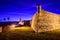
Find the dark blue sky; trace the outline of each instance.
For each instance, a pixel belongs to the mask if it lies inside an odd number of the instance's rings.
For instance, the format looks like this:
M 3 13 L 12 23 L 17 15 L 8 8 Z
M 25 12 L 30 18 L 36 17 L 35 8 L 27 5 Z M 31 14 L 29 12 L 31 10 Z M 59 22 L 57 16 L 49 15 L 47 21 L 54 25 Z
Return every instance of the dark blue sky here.
M 19 21 L 19 18 L 21 18 L 25 20 L 29 20 L 33 18 L 32 17 L 37 10 L 37 7 L 38 3 L 41 5 L 44 10 L 55 13 L 60 14 L 60 1 L 58 0 L 0 0 L 0 21 L 3 21 L 3 17 L 4 18 L 10 17 L 10 21 Z

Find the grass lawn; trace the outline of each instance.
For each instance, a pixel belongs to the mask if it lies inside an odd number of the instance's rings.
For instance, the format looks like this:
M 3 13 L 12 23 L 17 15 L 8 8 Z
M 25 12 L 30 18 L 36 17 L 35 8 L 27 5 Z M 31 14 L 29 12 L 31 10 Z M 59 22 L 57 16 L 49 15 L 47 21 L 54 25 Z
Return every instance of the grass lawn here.
M 47 32 L 38 33 L 38 34 L 33 31 L 32 28 L 28 27 L 16 27 L 18 28 L 13 28 L 8 32 L 4 32 L 0 33 L 0 40 L 60 40 L 60 29 L 55 30 Z

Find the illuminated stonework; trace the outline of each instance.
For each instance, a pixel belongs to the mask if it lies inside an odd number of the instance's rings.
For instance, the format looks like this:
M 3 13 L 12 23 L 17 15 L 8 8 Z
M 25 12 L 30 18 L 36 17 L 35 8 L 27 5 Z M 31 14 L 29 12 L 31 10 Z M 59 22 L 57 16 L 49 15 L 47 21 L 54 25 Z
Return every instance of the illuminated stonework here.
M 31 26 L 35 32 L 40 32 L 51 31 L 56 29 L 60 29 L 60 22 L 59 24 L 60 19 L 60 15 L 53 13 L 42 10 L 40 6 L 40 11 L 39 9 L 40 13 L 38 13 L 38 11 L 35 13 L 32 19 L 32 25 Z

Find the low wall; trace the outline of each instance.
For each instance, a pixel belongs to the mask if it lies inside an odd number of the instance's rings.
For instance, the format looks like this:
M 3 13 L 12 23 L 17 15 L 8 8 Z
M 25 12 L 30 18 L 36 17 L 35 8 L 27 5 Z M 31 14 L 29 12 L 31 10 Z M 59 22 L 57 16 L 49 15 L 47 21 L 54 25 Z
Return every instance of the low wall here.
M 2 27 L 0 27 L 0 32 L 2 32 Z

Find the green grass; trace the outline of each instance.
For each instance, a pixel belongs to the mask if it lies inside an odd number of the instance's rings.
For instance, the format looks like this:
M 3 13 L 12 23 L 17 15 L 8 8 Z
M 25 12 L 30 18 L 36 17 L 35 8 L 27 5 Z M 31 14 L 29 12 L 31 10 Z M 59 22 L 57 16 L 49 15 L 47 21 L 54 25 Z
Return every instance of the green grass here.
M 55 30 L 46 32 L 38 33 L 38 34 L 33 31 L 30 27 L 25 27 L 28 29 L 22 28 L 18 29 L 20 28 L 14 29 L 8 32 L 4 32 L 0 33 L 0 40 L 60 40 L 60 29 Z

